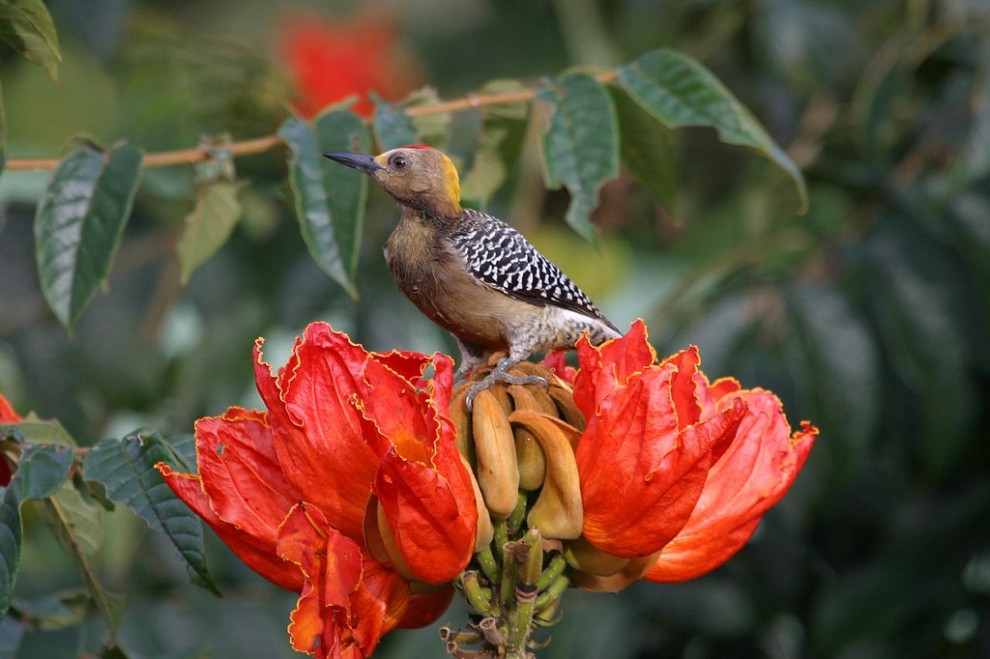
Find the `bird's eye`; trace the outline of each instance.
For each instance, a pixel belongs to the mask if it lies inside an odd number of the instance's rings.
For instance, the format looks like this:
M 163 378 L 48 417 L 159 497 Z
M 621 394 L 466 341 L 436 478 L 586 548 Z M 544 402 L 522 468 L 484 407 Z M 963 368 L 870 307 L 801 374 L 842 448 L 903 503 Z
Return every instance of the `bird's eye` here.
M 408 163 L 407 158 L 401 155 L 397 154 L 392 156 L 390 160 L 390 164 L 393 169 L 400 170 L 404 169 Z

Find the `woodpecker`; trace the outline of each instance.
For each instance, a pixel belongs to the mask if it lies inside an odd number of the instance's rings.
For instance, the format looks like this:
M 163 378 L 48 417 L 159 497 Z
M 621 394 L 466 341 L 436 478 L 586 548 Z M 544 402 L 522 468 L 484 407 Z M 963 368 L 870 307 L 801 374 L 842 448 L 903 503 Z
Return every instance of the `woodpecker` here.
M 511 367 L 537 352 L 572 348 L 585 332 L 595 344 L 622 335 L 581 289 L 516 230 L 496 217 L 471 209 L 461 208 L 459 178 L 454 164 L 445 154 L 429 146 L 417 145 L 394 149 L 376 156 L 346 152 L 324 153 L 327 158 L 366 173 L 395 200 L 400 210 L 400 221 L 386 243 L 384 256 L 399 289 L 430 319 L 452 333 L 463 357 L 455 375 L 458 382 L 497 351 L 509 351 L 486 377 L 472 386 L 467 397 L 469 407 L 475 395 L 495 382 L 547 385 L 539 376 L 517 376 L 508 372 Z

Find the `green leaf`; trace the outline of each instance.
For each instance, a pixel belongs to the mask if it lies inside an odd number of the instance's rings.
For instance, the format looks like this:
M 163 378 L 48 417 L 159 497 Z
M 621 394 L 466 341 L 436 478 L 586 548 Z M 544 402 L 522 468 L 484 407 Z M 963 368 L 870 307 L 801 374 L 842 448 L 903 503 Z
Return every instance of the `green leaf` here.
M 19 566 L 22 532 L 22 526 L 20 516 L 20 508 L 21 500 L 15 487 L 5 487 L 0 498 L 0 616 L 5 616 L 10 606 Z
M 799 358 L 809 369 L 801 384 L 809 388 L 809 397 L 817 401 L 818 409 L 813 417 L 822 427 L 831 429 L 827 435 L 835 440 L 821 449 L 830 453 L 838 466 L 827 472 L 835 478 L 851 478 L 874 451 L 870 441 L 874 434 L 882 406 L 879 397 L 882 387 L 880 360 L 875 341 L 867 325 L 844 296 L 832 286 L 803 284 L 794 285 L 788 297 L 804 348 Z
M 293 154 L 290 164 L 290 182 L 295 198 L 296 213 L 300 223 L 302 236 L 311 255 L 321 268 L 343 287 L 351 297 L 357 298 L 357 292 L 343 259 L 332 213 L 326 179 L 339 173 L 326 170 L 316 136 L 308 123 L 296 117 L 290 117 L 280 127 L 278 134 L 289 146 Z
M 14 659 L 21 645 L 25 631 L 25 625 L 19 620 L 12 616 L 5 616 L 0 623 L 0 659 Z
M 241 216 L 241 209 L 237 195 L 243 184 L 225 179 L 220 179 L 201 185 L 197 191 L 197 196 L 194 208 L 185 218 L 185 229 L 176 247 L 181 269 L 181 283 L 186 284 L 194 271 L 214 254 L 225 244 Z
M 361 243 L 369 180 L 365 174 L 351 168 L 341 166 L 321 156 L 319 162 L 323 172 L 322 181 L 327 193 L 330 215 L 333 222 L 345 269 L 352 282 L 356 276 Z M 320 154 L 335 151 L 367 152 L 370 148 L 370 135 L 362 119 L 352 112 L 345 110 L 332 110 L 317 117 L 313 126 Z
M 0 172 L 2 172 L 6 165 L 7 157 L 7 125 L 4 99 L 2 90 L 2 86 L 0 86 Z
M 410 118 L 414 133 L 413 139 L 400 146 L 416 143 L 426 144 L 443 150 L 452 118 L 450 112 L 432 112 L 428 114 L 412 115 Z M 402 105 L 402 110 L 406 112 L 421 106 L 438 104 L 442 102 L 435 89 L 427 87 L 411 93 L 407 99 Z
M 799 197 L 799 212 L 805 212 L 807 205 L 807 191 L 803 176 L 798 168 L 766 132 L 755 118 L 713 74 L 696 61 L 682 54 L 663 49 L 645 54 L 630 64 L 619 68 L 618 73 L 621 84 L 644 108 L 671 129 L 686 126 L 706 126 L 714 128 L 723 142 L 749 147 L 773 162 L 787 173 L 793 181 Z
M 191 433 L 170 436 L 167 441 L 176 457 L 177 461 L 176 466 L 186 473 L 198 473 L 198 468 L 195 439 L 195 435 Z
M 83 148 L 66 157 L 56 170 L 39 205 L 34 224 L 37 260 L 42 291 L 56 316 L 67 327 L 74 323 L 109 272 L 113 258 L 119 246 L 135 195 L 142 154 L 135 147 L 123 146 L 108 152 L 102 152 L 90 147 Z
M 156 433 L 149 434 L 136 432 L 120 440 L 106 440 L 91 449 L 84 460 L 85 479 L 101 483 L 112 501 L 129 506 L 154 529 L 165 534 L 185 560 L 192 582 L 215 594 L 220 594 L 207 568 L 203 544 L 202 522 L 172 491 L 155 468 L 156 463 L 163 462 L 184 471 L 187 467 L 185 461 L 171 446 Z
M 618 118 L 621 143 L 621 159 L 628 171 L 649 193 L 656 200 L 672 212 L 676 212 L 677 188 L 677 167 L 668 129 L 651 115 L 622 88 L 613 86 L 609 88 Z
M 0 39 L 6 42 L 28 59 L 42 66 L 47 71 L 54 81 L 58 82 L 58 64 L 61 59 L 57 36 L 51 16 L 42 0 L 0 0 Z
M 52 445 L 30 445 L 24 450 L 10 486 L 16 487 L 20 498 L 24 500 L 45 498 L 54 495 L 68 479 L 73 460 L 73 451 L 69 448 Z
M 42 419 L 33 413 L 29 413 L 23 420 L 15 424 L 7 424 L 7 428 L 17 428 L 24 442 L 36 444 L 55 444 L 73 448 L 77 447 L 77 443 L 57 419 Z
M 538 92 L 536 99 L 549 105 L 552 111 L 548 128 L 543 137 L 542 145 L 547 185 L 552 188 L 565 185 L 572 197 L 566 216 L 567 223 L 587 239 L 593 240 L 596 234 L 588 219 L 598 202 L 598 191 L 602 184 L 618 175 L 619 139 L 616 117 L 610 96 L 594 78 L 582 73 L 570 73 L 545 86 Z
M 0 502 L 0 616 L 5 615 L 11 603 L 19 565 L 22 531 L 20 507 L 24 501 L 51 496 L 62 488 L 68 479 L 73 457 L 72 450 L 64 447 L 48 445 L 44 446 L 32 445 L 26 448 L 9 487 L 3 489 Z
M 863 254 L 863 277 L 867 284 L 872 315 L 890 365 L 916 397 L 917 404 L 910 405 L 906 411 L 921 439 L 918 463 L 930 476 L 947 477 L 966 454 L 967 442 L 979 418 L 980 396 L 969 370 L 974 362 L 973 349 L 965 328 L 969 302 L 960 295 L 965 285 L 955 275 L 955 263 L 928 235 L 918 231 L 901 216 L 889 216 L 871 233 Z
M 384 152 L 399 147 L 418 143 L 416 128 L 411 118 L 406 114 L 402 105 L 385 102 L 375 94 L 370 94 L 371 98 L 375 104 L 373 119 L 374 136 L 380 152 Z
M 102 510 L 84 499 L 71 483 L 67 483 L 53 496 L 39 501 L 36 507 L 40 517 L 48 524 L 63 550 L 72 560 L 80 574 L 96 608 L 109 626 L 113 638 L 123 610 L 123 599 L 107 591 L 100 582 L 89 560 L 101 545 L 103 537 Z
M 527 101 L 487 105 L 482 108 L 482 129 L 473 163 L 462 184 L 462 197 L 483 202 L 487 201 L 504 183 L 509 173 L 519 159 L 525 139 L 530 107 Z M 523 91 L 527 88 L 520 82 L 513 80 L 495 80 L 481 87 L 480 94 L 497 94 Z

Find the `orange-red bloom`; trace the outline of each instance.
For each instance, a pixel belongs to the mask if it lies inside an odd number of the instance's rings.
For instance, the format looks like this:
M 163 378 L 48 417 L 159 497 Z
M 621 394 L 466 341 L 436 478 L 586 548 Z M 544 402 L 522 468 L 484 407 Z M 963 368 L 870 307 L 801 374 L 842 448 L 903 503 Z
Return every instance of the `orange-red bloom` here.
M 452 596 L 451 582 L 467 564 L 476 544 L 477 512 L 474 485 L 456 450 L 453 427 L 445 415 L 452 385 L 452 362 L 447 356 L 397 352 L 371 353 L 323 323 L 310 324 L 286 365 L 275 376 L 261 358 L 261 339 L 255 349 L 255 376 L 267 413 L 232 407 L 224 415 L 198 420 L 196 428 L 199 474 L 176 473 L 163 463 L 158 467 L 170 486 L 246 564 L 271 581 L 301 594 L 288 627 L 294 649 L 323 657 L 364 657 L 370 654 L 383 634 L 398 626 L 419 626 L 431 622 L 445 610 Z M 423 381 L 423 373 L 432 366 L 433 380 Z
M 290 17 L 279 29 L 279 57 L 294 82 L 297 93 L 297 108 L 303 117 L 312 118 L 325 107 L 356 95 L 358 99 L 352 110 L 364 117 L 371 117 L 374 107 L 367 93 L 376 92 L 387 99 L 399 98 L 412 90 L 414 77 L 409 55 L 400 51 L 397 42 L 397 30 L 389 15 L 379 12 L 362 14 L 344 21 L 310 15 Z
M 578 345 L 580 368 L 574 378 L 574 398 L 588 421 L 576 451 L 584 509 L 584 537 L 594 546 L 613 555 L 629 558 L 659 555 L 645 577 L 657 581 L 680 581 L 697 577 L 722 564 L 746 543 L 766 511 L 789 489 L 809 452 L 818 431 L 806 422 L 792 436 L 778 399 L 765 390 L 743 390 L 735 380 L 723 379 L 711 384 L 701 370 L 698 350 L 691 347 L 655 364 L 656 354 L 647 342 L 645 324 L 638 320 L 626 336 L 595 347 L 583 339 Z
M 5 423 L 17 423 L 21 421 L 22 417 L 16 413 L 16 412 L 4 396 L 0 393 L 0 422 Z

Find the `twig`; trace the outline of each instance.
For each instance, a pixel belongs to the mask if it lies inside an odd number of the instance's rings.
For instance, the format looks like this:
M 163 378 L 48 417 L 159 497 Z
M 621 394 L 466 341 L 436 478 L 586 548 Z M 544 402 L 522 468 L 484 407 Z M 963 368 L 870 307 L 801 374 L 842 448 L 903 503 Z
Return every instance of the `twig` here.
M 518 91 L 488 94 L 470 94 L 459 99 L 404 108 L 405 115 L 415 117 L 461 111 L 492 105 L 516 102 L 531 101 L 538 91 L 532 88 Z M 146 168 L 193 164 L 207 160 L 214 155 L 211 150 L 202 146 L 191 148 L 146 154 L 142 162 L 142 167 Z M 282 146 L 285 142 L 276 134 L 231 143 L 225 146 L 225 150 L 233 157 L 260 154 Z M 8 171 L 35 171 L 55 169 L 61 163 L 61 158 L 9 158 L 4 169 Z M 618 74 L 614 70 L 598 73 L 595 77 L 603 85 L 615 80 Z

